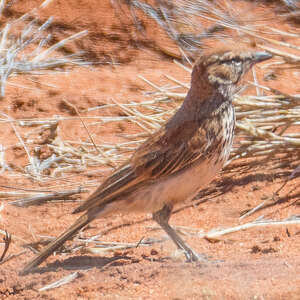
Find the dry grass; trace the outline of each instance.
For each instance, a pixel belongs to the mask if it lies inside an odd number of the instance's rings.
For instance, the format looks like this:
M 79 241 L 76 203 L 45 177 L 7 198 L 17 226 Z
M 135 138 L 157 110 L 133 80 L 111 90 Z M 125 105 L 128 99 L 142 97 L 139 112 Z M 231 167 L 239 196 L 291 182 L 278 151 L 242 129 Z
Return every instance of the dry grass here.
M 34 9 L 18 18 L 9 22 L 5 23 L 0 31 L 0 96 L 5 97 L 5 88 L 8 82 L 9 77 L 24 74 L 41 74 L 44 72 L 54 71 L 71 66 L 88 64 L 80 58 L 80 53 L 73 55 L 57 55 L 57 50 L 65 46 L 66 44 L 87 34 L 87 30 L 75 34 L 51 46 L 48 45 L 51 39 L 51 35 L 46 32 L 53 20 L 52 16 L 45 21 L 40 26 L 38 16 L 39 10 L 43 9 L 53 0 L 45 0 L 39 7 Z M 0 0 L 0 16 L 6 4 L 6 0 Z
M 0 123 L 12 128 L 18 140 L 16 146 L 21 147 L 26 154 L 28 163 L 26 167 L 11 168 L 10 162 L 6 162 L 5 145 L 0 145 L 0 172 L 12 178 L 31 178 L 33 183 L 47 183 L 47 191 L 36 188 L 29 189 L 11 188 L 0 191 L 0 198 L 19 200 L 10 202 L 20 206 L 36 205 L 45 201 L 65 199 L 71 195 L 94 188 L 97 183 L 89 179 L 82 183 L 83 189 L 78 188 L 78 180 L 72 180 L 72 175 L 88 173 L 94 168 L 111 169 L 128 159 L 138 146 L 167 119 L 174 113 L 183 100 L 189 87 L 189 81 L 191 69 L 189 62 L 193 60 L 195 54 L 203 45 L 203 39 L 215 38 L 220 39 L 228 36 L 226 29 L 241 35 L 243 39 L 255 37 L 257 46 L 273 53 L 275 57 L 272 63 L 265 63 L 261 68 L 269 73 L 278 68 L 294 70 L 299 68 L 300 61 L 299 32 L 285 32 L 266 26 L 266 21 L 258 24 L 243 25 L 229 12 L 212 6 L 212 1 L 175 1 L 181 5 L 168 8 L 161 6 L 158 11 L 138 1 L 131 1 L 135 8 L 141 9 L 154 19 L 164 29 L 180 48 L 185 64 L 174 60 L 174 68 L 179 68 L 187 74 L 184 82 L 165 74 L 169 83 L 162 86 L 143 77 L 139 77 L 149 84 L 149 91 L 141 96 L 142 100 L 129 102 L 125 104 L 114 100 L 109 104 L 80 111 L 75 106 L 76 117 L 56 117 L 15 120 L 0 111 Z M 289 95 L 287 91 L 280 91 L 268 88 L 259 83 L 253 72 L 253 80 L 247 84 L 255 87 L 256 93 L 248 96 L 237 95 L 234 101 L 237 119 L 236 142 L 225 172 L 235 171 L 241 158 L 247 159 L 246 169 L 251 170 L 269 162 L 273 162 L 273 169 L 280 168 L 283 162 L 287 162 L 299 165 L 300 153 L 300 95 Z M 26 17 L 38 14 L 36 10 L 16 21 L 26 24 L 19 38 L 13 38 L 9 33 L 15 23 L 9 24 L 0 32 L 1 49 L 0 58 L 3 62 L 1 72 L 1 92 L 4 97 L 5 87 L 10 76 L 27 73 L 47 71 L 68 65 L 79 65 L 83 63 L 79 57 L 56 57 L 56 50 L 67 42 L 84 34 L 83 32 L 64 40 L 47 49 L 47 37 L 43 35 L 50 23 L 50 19 L 38 28 L 35 20 L 28 22 Z M 118 143 L 109 143 L 104 141 L 97 145 L 89 132 L 90 126 L 106 126 L 112 123 L 125 124 L 132 123 L 139 133 L 133 134 L 125 133 L 121 135 L 123 141 Z M 71 120 L 80 122 L 85 129 L 85 135 L 75 140 L 63 140 L 60 135 L 60 127 L 63 123 Z M 223 231 L 198 235 L 212 238 L 229 232 L 259 226 L 296 224 L 300 221 L 296 218 L 291 220 L 249 223 Z M 135 244 L 118 245 L 114 243 L 97 245 L 93 248 L 88 243 L 101 243 L 94 239 L 90 241 L 79 241 L 80 247 L 91 252 L 106 251 L 136 247 Z M 40 159 L 39 148 L 46 144 L 53 153 L 48 159 Z M 48 140 L 39 141 L 35 138 L 45 131 L 49 131 Z M 281 42 L 285 37 L 294 37 L 295 43 Z M 29 54 L 26 50 L 29 45 L 37 45 L 36 49 Z M 198 19 L 209 20 L 204 29 Z M 247 216 L 264 206 L 265 202 L 245 215 Z M 299 171 L 299 167 L 292 172 L 290 179 Z M 0 7 L 2 10 L 4 2 L 2 0 Z M 63 191 L 59 192 L 63 181 Z M 146 246 L 148 243 L 138 243 Z M 276 158 L 280 157 L 279 164 Z M 193 32 L 188 31 L 192 27 Z M 42 6 L 47 4 L 46 0 Z
M 76 109 L 77 117 L 59 117 L 15 120 L 1 112 L 1 124 L 10 124 L 19 141 L 19 145 L 24 149 L 28 159 L 28 164 L 24 169 L 12 170 L 5 159 L 5 146 L 0 150 L 0 166 L 3 172 L 9 170 L 9 174 L 15 176 L 25 176 L 37 181 L 49 182 L 49 191 L 40 191 L 40 196 L 47 198 L 52 189 L 56 189 L 57 180 L 78 172 L 85 172 L 92 167 L 106 167 L 113 168 L 128 159 L 132 153 L 151 133 L 159 128 L 163 122 L 171 116 L 181 103 L 189 86 L 191 66 L 175 62 L 174 68 L 182 68 L 186 73 L 186 82 L 182 82 L 166 74 L 169 84 L 162 86 L 145 78 L 140 78 L 149 84 L 150 91 L 143 96 L 144 100 L 122 104 L 113 99 L 111 104 L 98 107 L 92 107 L 80 112 Z M 248 169 L 264 162 L 270 161 L 279 155 L 284 159 L 298 161 L 300 156 L 300 135 L 298 131 L 300 123 L 300 95 L 290 95 L 286 92 L 279 91 L 260 85 L 254 73 L 253 81 L 247 84 L 256 87 L 256 94 L 247 96 L 237 95 L 234 101 L 237 118 L 236 144 L 232 152 L 230 162 L 243 158 L 255 158 L 248 163 Z M 264 64 L 261 68 L 269 72 L 274 68 L 293 69 L 300 67 L 300 47 L 293 43 L 281 42 L 284 37 L 293 36 L 297 42 L 300 36 L 298 32 L 285 32 L 266 26 L 266 22 L 243 24 L 238 20 L 236 11 L 227 10 L 212 5 L 211 1 L 197 1 L 176 1 L 170 8 L 162 3 L 154 15 L 153 8 L 138 1 L 129 2 L 136 8 L 142 9 L 149 16 L 155 19 L 164 30 L 173 32 L 170 36 L 179 46 L 184 58 L 189 61 L 193 59 L 193 55 L 202 44 L 203 35 L 198 37 L 186 31 L 191 28 L 196 32 L 207 31 L 198 20 L 210 20 L 208 27 L 217 26 L 218 30 L 204 37 L 223 38 L 228 35 L 227 30 L 236 35 L 240 33 L 243 40 L 255 36 L 258 47 L 266 49 L 274 54 L 275 58 L 272 63 Z M 49 48 L 45 48 L 47 41 L 42 34 L 49 24 L 49 20 L 36 29 L 36 18 L 25 26 L 20 39 L 8 39 L 9 25 L 2 30 L 2 43 L 11 47 L 3 47 L 11 50 L 0 53 L 0 57 L 9 57 L 15 48 L 21 50 L 31 43 L 36 44 L 40 41 L 34 51 L 21 59 L 17 60 L 20 55 L 15 55 L 13 59 L 6 59 L 12 67 L 4 69 L 1 82 L 3 93 L 7 77 L 12 75 L 49 69 L 62 65 L 83 63 L 79 59 L 71 57 L 51 58 L 51 54 L 66 42 L 84 34 L 80 33 L 62 41 Z M 92 140 L 88 127 L 98 125 L 105 126 L 111 123 L 127 123 L 132 122 L 139 130 L 138 134 L 122 134 L 123 142 L 115 144 L 104 142 L 98 145 Z M 62 123 L 71 120 L 80 120 L 86 129 L 85 139 L 89 136 L 90 142 L 72 141 L 62 140 L 59 135 L 59 128 Z M 33 137 L 46 130 L 51 132 L 47 145 L 53 152 L 52 156 L 46 159 L 40 159 L 38 154 L 39 144 Z M 20 193 L 28 198 L 36 195 L 36 191 L 0 192 L 0 197 L 20 197 Z M 74 189 L 79 185 L 76 181 L 69 180 L 65 188 Z M 118 113 L 107 116 L 107 109 L 117 108 L 113 111 L 122 111 L 122 117 Z M 25 21 L 31 13 L 19 18 L 18 22 Z M 98 110 L 98 116 L 89 116 L 89 112 Z M 87 182 L 82 185 L 88 188 L 95 184 Z M 230 171 L 235 165 L 230 163 L 226 170 Z M 187 35 L 189 36 L 191 43 L 187 43 Z M 289 133 L 289 128 L 293 128 L 293 133 Z M 22 127 L 23 135 L 18 131 Z
M 113 99 L 111 104 L 88 108 L 84 111 L 79 111 L 75 106 L 76 117 L 55 117 L 15 120 L 0 111 L 0 123 L 4 126 L 10 126 L 19 141 L 15 146 L 21 147 L 26 154 L 28 163 L 26 167 L 12 168 L 5 155 L 6 150 L 5 145 L 0 145 L 0 172 L 11 178 L 31 178 L 33 183 L 32 189 L 11 188 L 0 191 L 0 198 L 10 199 L 13 204 L 23 206 L 40 204 L 46 201 L 58 201 L 99 185 L 91 180 L 82 183 L 83 189 L 78 188 L 78 180 L 72 180 L 72 175 L 89 172 L 94 168 L 111 169 L 128 159 L 138 146 L 167 119 L 174 113 L 183 100 L 189 87 L 189 81 L 192 61 L 207 39 L 224 39 L 231 35 L 239 36 L 244 40 L 255 38 L 257 46 L 273 53 L 275 57 L 271 63 L 265 63 L 261 68 L 269 73 L 276 69 L 298 69 L 300 64 L 299 32 L 284 32 L 267 25 L 269 20 L 244 24 L 239 20 L 237 12 L 232 8 L 224 10 L 221 6 L 213 5 L 213 1 L 173 1 L 173 5 L 168 6 L 161 0 L 160 7 L 153 7 L 140 1 L 128 1 L 134 8 L 141 10 L 156 21 L 159 25 L 179 47 L 184 64 L 174 60 L 174 68 L 179 68 L 187 74 L 184 82 L 165 74 L 169 83 L 162 86 L 143 77 L 139 77 L 149 84 L 149 91 L 141 96 L 141 101 L 130 101 L 125 104 Z M 236 142 L 225 172 L 233 172 L 241 165 L 235 162 L 247 158 L 246 168 L 251 171 L 261 165 L 266 166 L 271 161 L 273 170 L 281 167 L 285 161 L 299 166 L 300 154 L 300 95 L 289 95 L 287 91 L 280 91 L 268 88 L 259 83 L 253 72 L 253 80 L 247 84 L 255 87 L 256 93 L 248 96 L 237 95 L 234 101 L 237 119 Z M 50 1 L 45 1 L 40 8 L 32 11 L 4 27 L 0 32 L 0 56 L 1 64 L 0 75 L 1 95 L 5 97 L 5 87 L 9 81 L 10 76 L 54 71 L 58 68 L 84 64 L 79 55 L 57 57 L 57 50 L 68 42 L 84 35 L 84 31 L 57 43 L 51 47 L 47 47 L 48 40 L 47 29 L 51 22 L 51 18 L 38 27 L 38 10 L 46 6 Z M 64 250 L 73 252 L 78 250 L 101 254 L 111 251 L 122 250 L 140 246 L 148 246 L 163 240 L 141 241 L 137 243 L 104 243 L 98 240 L 98 235 L 88 239 L 77 239 L 73 245 Z M 285 220 L 259 220 L 229 228 L 202 233 L 190 228 L 177 228 L 183 233 L 196 235 L 200 238 L 217 239 L 226 234 L 259 226 L 285 226 L 291 224 L 299 224 L 299 218 L 295 216 Z M 132 123 L 139 133 L 134 134 L 122 133 L 123 142 L 115 143 L 102 142 L 98 144 L 94 141 L 89 131 L 90 126 L 106 126 L 112 123 L 125 124 Z M 75 140 L 63 140 L 60 135 L 60 127 L 63 123 L 71 120 L 80 122 L 85 129 L 85 135 Z M 54 153 L 47 159 L 40 159 L 39 148 L 46 144 Z M 39 290 L 40 291 L 56 287 L 77 278 L 76 272 L 69 277 Z M 50 131 L 47 140 L 39 141 L 35 138 L 44 131 Z M 246 217 L 265 206 L 267 200 L 263 202 L 242 217 Z M 290 179 L 299 173 L 299 168 L 291 167 Z M 285 13 L 278 17 L 284 20 L 291 17 L 291 13 Z M 24 243 L 30 243 L 12 234 L 12 239 Z M 295 43 L 282 42 L 286 37 L 293 37 Z M 34 188 L 41 183 L 47 183 L 47 189 Z M 6 2 L 2 0 L 0 4 L 0 13 Z M 5 261 L 23 253 L 6 257 Z M 212 187 L 206 195 L 215 193 Z M 24 28 L 20 31 L 15 30 L 14 26 Z M 7 236 L 6 232 L 0 230 L 0 235 Z M 294 1 L 284 2 L 293 5 Z M 205 21 L 205 27 L 199 20 Z M 63 182 L 63 191 L 59 191 Z M 107 115 L 113 110 L 115 114 Z M 5 206 L 1 203 L 0 210 Z

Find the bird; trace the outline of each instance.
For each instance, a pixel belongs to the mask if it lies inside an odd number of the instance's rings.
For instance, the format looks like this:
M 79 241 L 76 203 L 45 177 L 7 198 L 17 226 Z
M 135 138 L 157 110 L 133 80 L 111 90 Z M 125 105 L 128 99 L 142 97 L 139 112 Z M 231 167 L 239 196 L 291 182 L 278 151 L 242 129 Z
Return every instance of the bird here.
M 238 85 L 243 76 L 255 64 L 270 59 L 273 55 L 264 51 L 259 51 L 251 47 L 235 46 L 224 46 L 207 50 L 196 60 L 192 70 L 190 88 L 182 104 L 172 117 L 167 121 L 142 144 L 136 150 L 132 157 L 109 176 L 73 213 L 83 213 L 75 223 L 53 241 L 25 266 L 20 275 L 28 274 L 82 228 L 95 219 L 119 213 L 143 212 L 152 214 L 153 220 L 157 222 L 178 248 L 184 252 L 187 262 L 200 261 L 203 257 L 197 253 L 189 246 L 183 240 L 169 224 L 169 220 L 174 206 L 178 203 L 194 198 L 198 192 L 208 185 L 223 167 L 229 156 L 233 141 L 235 125 L 235 113 L 232 101 L 238 90 Z

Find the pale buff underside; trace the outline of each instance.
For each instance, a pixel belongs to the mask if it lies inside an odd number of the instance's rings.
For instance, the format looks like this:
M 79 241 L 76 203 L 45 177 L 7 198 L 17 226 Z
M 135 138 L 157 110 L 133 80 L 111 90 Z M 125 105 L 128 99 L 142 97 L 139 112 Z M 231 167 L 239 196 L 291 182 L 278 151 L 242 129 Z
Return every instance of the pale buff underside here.
M 205 160 L 177 174 L 159 180 L 159 181 L 151 183 L 143 187 L 126 197 L 108 204 L 100 213 L 97 217 L 103 217 L 112 214 L 122 212 L 120 213 L 140 212 L 153 213 L 163 208 L 164 205 L 169 203 L 173 205 L 173 204 L 194 198 L 200 190 L 207 186 L 221 169 L 225 161 L 221 161 L 215 164 L 217 157 L 216 157 L 211 160 Z

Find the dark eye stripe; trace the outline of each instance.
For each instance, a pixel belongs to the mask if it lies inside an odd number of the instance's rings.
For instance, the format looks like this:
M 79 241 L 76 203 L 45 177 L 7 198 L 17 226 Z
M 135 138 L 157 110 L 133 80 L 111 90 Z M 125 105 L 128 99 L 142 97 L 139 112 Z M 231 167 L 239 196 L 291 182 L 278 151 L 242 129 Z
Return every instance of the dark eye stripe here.
M 227 59 L 220 62 L 222 63 L 227 63 L 238 62 L 242 62 L 241 58 L 239 57 L 234 57 L 230 59 Z
M 235 57 L 237 58 L 233 58 L 232 61 L 235 62 L 239 62 L 243 61 L 239 58 L 241 57 Z

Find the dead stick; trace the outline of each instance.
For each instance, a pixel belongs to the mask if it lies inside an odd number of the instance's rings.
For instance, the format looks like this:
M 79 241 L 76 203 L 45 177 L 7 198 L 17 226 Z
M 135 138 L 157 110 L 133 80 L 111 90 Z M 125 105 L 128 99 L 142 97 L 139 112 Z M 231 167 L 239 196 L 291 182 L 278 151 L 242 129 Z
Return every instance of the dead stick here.
M 78 194 L 82 192 L 82 188 L 81 187 L 77 188 L 79 189 L 61 192 L 54 192 L 49 194 L 43 195 L 41 195 L 20 199 L 16 201 L 10 202 L 10 204 L 21 207 L 27 207 L 33 205 L 37 205 L 47 201 L 52 200 L 63 198 L 76 194 Z

